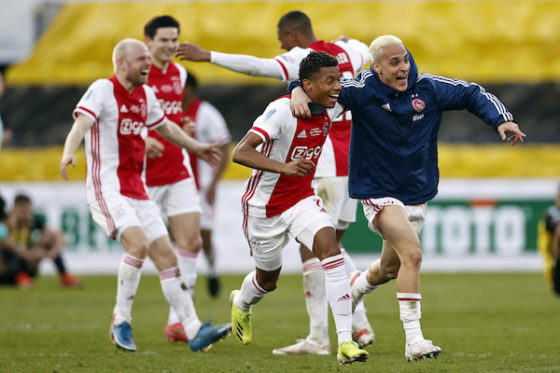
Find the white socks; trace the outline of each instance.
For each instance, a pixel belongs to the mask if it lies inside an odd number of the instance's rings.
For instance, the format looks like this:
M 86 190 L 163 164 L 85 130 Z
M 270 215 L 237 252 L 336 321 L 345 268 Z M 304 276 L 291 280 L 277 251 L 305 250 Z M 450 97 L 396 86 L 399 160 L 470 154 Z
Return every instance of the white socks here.
M 181 322 L 187 335 L 188 339 L 194 339 L 200 328 L 201 324 L 196 313 L 190 294 L 185 291 L 181 286 L 179 270 L 177 267 L 173 267 L 159 272 L 159 276 L 162 290 L 170 306 L 176 314 L 177 322 Z
M 197 278 L 196 265 L 198 255 L 199 251 L 192 251 L 184 249 L 177 248 L 177 255 L 179 268 L 181 272 L 181 276 L 189 292 L 193 293 Z
M 411 343 L 419 339 L 423 339 L 423 336 L 420 324 L 421 312 L 421 293 L 401 293 L 397 292 L 397 298 L 399 302 L 400 318 L 402 320 L 406 338 L 406 343 Z
M 325 277 L 323 269 L 318 258 L 312 258 L 303 262 L 303 286 L 306 306 L 310 321 L 310 327 L 309 338 L 320 343 L 329 339 L 328 332 L 328 304 L 325 287 Z
M 331 308 L 337 331 L 339 345 L 347 341 L 352 339 L 351 335 L 352 315 L 352 307 L 350 293 L 350 287 L 347 275 L 344 266 L 344 257 L 340 254 L 325 259 L 320 262 L 324 269 L 325 277 L 326 295 Z
M 370 327 L 369 321 L 368 321 L 364 304 L 362 299 L 356 306 L 353 314 L 352 321 L 353 331 L 354 333 L 359 332 Z M 350 278 L 353 272 L 357 271 L 357 268 L 350 256 L 344 248 L 341 248 L 341 253 L 344 258 L 345 268 L 348 278 Z
M 246 275 L 241 288 L 234 300 L 234 305 L 238 308 L 244 312 L 248 312 L 253 304 L 257 303 L 268 293 L 257 282 L 256 277 L 256 273 L 257 272 L 253 271 Z
M 117 325 L 124 321 L 131 322 L 131 311 L 136 292 L 140 281 L 141 269 L 144 260 L 137 258 L 125 253 L 122 258 L 118 271 L 118 284 L 117 289 L 116 304 L 113 311 L 114 317 L 114 323 Z
M 373 285 L 368 282 L 366 276 L 366 275 L 368 271 L 367 270 L 363 272 L 362 272 L 360 276 L 355 281 L 353 286 L 362 294 L 366 294 L 370 293 L 377 288 L 377 285 Z

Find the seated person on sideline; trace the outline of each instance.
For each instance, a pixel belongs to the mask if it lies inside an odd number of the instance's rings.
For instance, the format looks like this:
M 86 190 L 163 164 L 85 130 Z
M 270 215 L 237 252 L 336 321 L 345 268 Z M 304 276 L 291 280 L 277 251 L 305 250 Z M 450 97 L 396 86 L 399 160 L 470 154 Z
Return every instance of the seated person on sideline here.
M 73 275 L 69 274 L 61 254 L 65 243 L 65 238 L 63 233 L 48 227 L 43 218 L 33 213 L 33 206 L 30 197 L 24 194 L 19 194 L 15 197 L 13 206 L 8 219 L 8 223 L 10 230 L 10 235 L 17 244 L 26 249 L 27 253 L 23 257 L 21 264 L 23 270 L 29 277 L 28 282 L 37 276 L 39 265 L 42 260 L 47 258 L 53 260 L 60 277 L 62 286 L 67 287 L 82 287 L 81 281 Z M 20 274 L 21 278 L 26 276 Z

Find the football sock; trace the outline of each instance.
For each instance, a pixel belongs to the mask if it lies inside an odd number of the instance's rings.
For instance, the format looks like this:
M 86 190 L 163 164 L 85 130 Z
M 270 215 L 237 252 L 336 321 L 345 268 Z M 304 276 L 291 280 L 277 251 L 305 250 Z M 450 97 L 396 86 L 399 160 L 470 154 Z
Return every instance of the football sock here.
M 303 264 L 303 286 L 307 311 L 310 322 L 310 327 L 309 338 L 315 341 L 322 342 L 328 339 L 328 302 L 326 297 L 325 284 L 325 276 L 319 258 L 312 258 L 307 260 Z
M 234 300 L 234 304 L 236 307 L 244 312 L 248 312 L 253 304 L 257 303 L 268 293 L 257 283 L 256 276 L 256 272 L 252 271 L 245 277 L 241 288 Z
M 327 299 L 330 305 L 334 320 L 338 337 L 338 345 L 343 343 L 352 339 L 351 335 L 352 315 L 352 303 L 350 295 L 350 287 L 347 275 L 344 266 L 344 260 L 343 255 L 339 254 L 322 260 L 321 264 L 324 270 L 325 276 L 325 283 Z
M 118 325 L 124 321 L 131 322 L 131 311 L 136 292 L 140 281 L 141 273 L 141 269 L 144 260 L 137 258 L 125 253 L 122 258 L 118 271 L 118 284 L 117 289 L 116 304 L 113 311 L 115 324 Z
M 368 271 L 367 270 L 361 273 L 361 274 L 356 280 L 353 285 L 360 293 L 365 294 L 371 293 L 373 291 L 377 288 L 377 285 L 373 285 L 368 282 L 366 276 Z
M 405 331 L 406 343 L 411 343 L 419 339 L 423 339 L 423 336 L 420 324 L 421 312 L 421 293 L 403 293 L 397 292 L 397 298 L 399 302 L 400 318 L 403 323 L 403 327 Z
M 352 321 L 353 329 L 359 329 L 358 332 L 370 325 L 366 315 L 366 310 L 363 303 L 362 299 L 356 306 L 353 314 Z M 350 278 L 353 272 L 357 271 L 357 268 L 350 256 L 344 248 L 341 248 L 341 253 L 344 258 L 345 268 L 348 278 Z
M 198 255 L 198 251 L 194 251 L 178 248 L 177 253 L 178 263 L 182 278 L 188 290 L 193 294 L 194 290 L 197 278 L 196 265 Z
M 62 275 L 63 273 L 67 272 L 62 256 L 59 253 L 53 260 L 54 263 L 58 273 Z
M 214 277 L 217 275 L 215 267 L 215 249 L 213 244 L 212 243 L 208 249 L 209 250 L 204 250 L 204 253 L 207 261 L 208 267 L 208 274 L 210 277 Z
M 181 286 L 179 270 L 177 267 L 173 267 L 159 272 L 160 283 L 162 288 L 163 293 L 169 304 L 175 312 L 177 318 L 182 324 L 189 340 L 194 339 L 200 328 L 201 324 L 199 320 L 191 298 L 189 293 L 184 290 Z

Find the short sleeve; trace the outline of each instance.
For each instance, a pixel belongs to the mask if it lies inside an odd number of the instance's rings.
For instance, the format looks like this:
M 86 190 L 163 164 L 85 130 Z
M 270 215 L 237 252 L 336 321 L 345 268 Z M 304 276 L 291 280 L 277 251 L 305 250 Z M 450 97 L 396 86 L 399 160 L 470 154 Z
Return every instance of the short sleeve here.
M 216 143 L 221 146 L 230 142 L 231 140 L 231 136 L 226 124 L 225 120 L 219 111 L 212 105 L 205 101 L 202 102 L 198 112 L 196 120 L 197 134 L 197 138 L 200 142 L 207 143 Z
M 256 119 L 250 131 L 260 136 L 264 142 L 271 140 L 277 139 L 281 136 L 283 127 L 287 124 L 289 117 L 292 117 L 289 107 L 289 99 L 283 98 L 285 99 L 278 100 L 268 105 L 263 114 Z
M 151 130 L 153 130 L 157 128 L 163 124 L 166 118 L 166 117 L 160 104 L 156 98 L 155 94 L 150 86 L 144 85 L 145 90 L 148 109 L 146 124 L 146 127 Z
M 91 84 L 74 109 L 73 114 L 75 120 L 79 114 L 85 115 L 94 121 L 97 122 L 103 110 L 104 103 L 107 101 L 108 94 L 111 90 L 112 84 L 108 79 L 100 79 Z

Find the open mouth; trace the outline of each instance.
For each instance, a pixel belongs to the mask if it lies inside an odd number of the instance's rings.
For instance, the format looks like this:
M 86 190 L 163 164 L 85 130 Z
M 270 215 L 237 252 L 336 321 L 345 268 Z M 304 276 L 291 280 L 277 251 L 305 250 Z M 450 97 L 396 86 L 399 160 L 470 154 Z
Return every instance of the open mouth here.
M 146 76 L 147 77 L 149 73 L 149 69 L 144 69 L 140 71 L 140 73 L 142 76 Z

